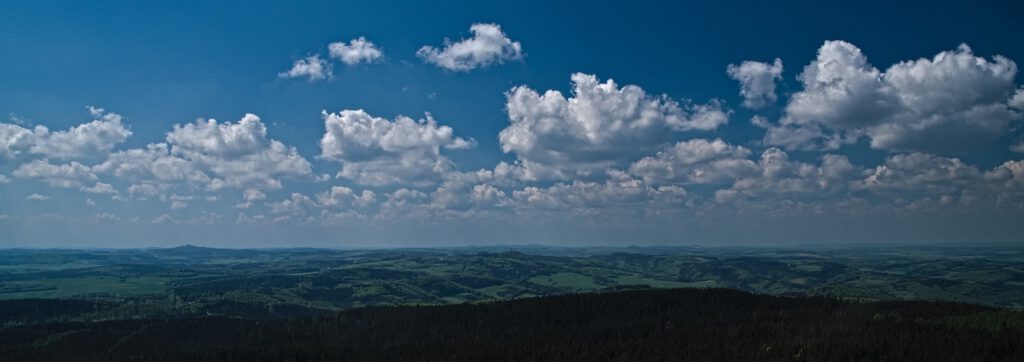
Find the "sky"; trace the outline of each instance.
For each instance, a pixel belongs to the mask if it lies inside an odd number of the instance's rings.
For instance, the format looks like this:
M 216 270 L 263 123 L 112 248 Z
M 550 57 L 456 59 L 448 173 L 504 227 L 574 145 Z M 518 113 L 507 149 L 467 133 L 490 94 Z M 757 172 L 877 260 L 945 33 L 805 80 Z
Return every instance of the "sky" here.
M 0 1 L 0 246 L 93 248 L 198 245 L 229 247 L 371 247 L 517 244 L 592 245 L 731 245 L 1024 243 L 1024 85 L 1017 61 L 1024 61 L 1022 3 L 1009 1 L 967 2 L 749 2 L 449 2 L 442 6 L 417 2 L 104 1 L 100 2 Z

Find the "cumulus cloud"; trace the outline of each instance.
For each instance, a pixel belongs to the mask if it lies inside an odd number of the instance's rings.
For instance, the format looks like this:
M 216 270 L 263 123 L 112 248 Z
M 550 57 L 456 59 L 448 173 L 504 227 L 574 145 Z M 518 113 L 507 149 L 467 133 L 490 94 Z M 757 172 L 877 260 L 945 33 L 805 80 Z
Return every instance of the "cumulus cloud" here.
M 573 91 L 568 99 L 560 91 L 550 90 L 542 94 L 525 86 L 515 87 L 507 93 L 506 107 L 511 124 L 499 133 L 499 139 L 504 153 L 513 152 L 532 177 L 539 178 L 546 174 L 552 178 L 568 178 L 579 174 L 583 175 L 644 156 L 668 142 L 673 131 L 712 130 L 728 122 L 728 112 L 723 110 L 717 100 L 706 104 L 679 103 L 664 95 L 654 97 L 635 85 L 618 86 L 612 79 L 600 83 L 596 76 L 578 73 L 572 75 Z
M 348 44 L 343 41 L 331 43 L 328 47 L 330 56 L 339 60 L 348 65 L 355 65 L 361 63 L 372 63 L 381 59 L 384 53 L 374 43 L 369 41 L 364 37 L 359 37 L 350 41 Z
M 711 141 L 703 139 L 695 139 L 678 143 L 666 150 L 660 151 L 654 156 L 646 157 L 633 163 L 630 167 L 630 173 L 641 177 L 648 182 L 660 184 L 677 182 L 698 184 L 721 183 L 756 174 L 759 170 L 757 165 L 749 159 L 751 151 L 743 147 L 730 145 L 719 139 Z
M 737 178 L 730 188 L 715 191 L 715 200 L 722 203 L 751 199 L 759 200 L 780 199 L 822 199 L 836 196 L 849 190 L 852 182 L 862 171 L 850 163 L 846 156 L 830 154 L 822 156 L 820 165 L 816 166 L 808 163 L 792 160 L 786 152 L 777 148 L 770 148 L 763 151 L 756 165 L 756 173 Z
M 1010 100 L 1008 104 L 1015 109 L 1024 111 L 1024 87 L 1015 91 L 1014 97 Z
M 322 207 L 337 207 L 354 206 L 363 207 L 368 206 L 376 202 L 376 194 L 372 191 L 368 190 L 364 190 L 360 193 L 356 193 L 350 188 L 342 186 L 333 186 L 330 190 L 317 194 L 317 198 L 318 204 Z
M 762 123 L 761 127 L 766 129 L 763 142 L 768 145 L 782 146 L 788 149 L 809 150 L 819 151 L 824 150 L 834 150 L 846 145 L 855 143 L 860 134 L 850 134 L 840 130 L 835 130 L 822 125 L 813 124 L 809 125 L 799 125 L 785 124 L 779 125 Z
M 109 222 L 120 221 L 121 219 L 115 215 L 114 215 L 110 213 L 98 213 L 93 216 L 93 217 L 96 221 L 103 222 Z
M 453 136 L 452 128 L 438 124 L 428 113 L 424 119 L 414 120 L 408 117 L 400 116 L 392 120 L 372 116 L 361 110 L 344 110 L 338 113 L 323 113 L 326 131 L 320 142 L 322 157 L 327 160 L 338 161 L 343 165 L 337 176 L 350 179 L 360 184 L 377 186 L 393 184 L 416 185 L 432 184 L 438 181 L 442 175 L 452 169 L 452 162 L 442 154 L 442 149 L 466 149 L 474 146 L 476 142 Z
M 312 208 L 317 206 L 315 202 L 309 197 L 300 193 L 291 193 L 290 198 L 274 202 L 268 204 L 272 213 L 278 214 L 281 213 L 304 213 L 307 208 Z
M 266 194 L 258 189 L 251 188 L 243 191 L 243 202 L 235 205 L 236 208 L 247 209 L 253 206 L 255 201 L 258 201 L 266 199 Z
M 332 77 L 332 66 L 326 60 L 321 59 L 319 55 L 312 55 L 305 58 L 299 59 L 294 62 L 292 67 L 288 70 L 277 75 L 281 78 L 294 78 L 307 77 L 310 82 L 315 81 L 328 79 Z
M 882 72 L 870 64 L 860 49 L 849 43 L 841 41 L 828 41 L 819 49 L 817 58 L 805 67 L 799 77 L 804 88 L 791 96 L 780 125 L 766 136 L 766 143 L 795 148 L 819 148 L 832 149 L 866 136 L 875 149 L 933 152 L 962 152 L 991 141 L 1005 133 L 1022 115 L 1014 110 L 1017 67 L 1013 61 L 998 55 L 988 59 L 976 56 L 966 44 L 954 50 L 941 52 L 930 59 L 925 58 L 897 63 Z
M 210 183 L 210 188 L 216 190 L 223 186 L 238 187 L 252 187 L 266 189 L 276 189 L 281 187 L 280 177 L 304 177 L 312 175 L 312 165 L 292 147 L 288 147 L 279 141 L 266 138 L 266 128 L 258 117 L 252 114 L 247 114 L 236 123 L 219 123 L 213 119 L 175 127 L 167 136 L 167 141 L 172 147 L 172 153 L 191 161 L 215 177 Z
M 381 204 L 382 214 L 389 214 L 393 215 L 398 212 L 403 212 L 408 206 L 421 204 L 423 200 L 427 199 L 428 195 L 421 191 L 405 188 L 400 188 L 385 195 L 386 197 L 385 201 Z
M 949 194 L 963 187 L 976 187 L 980 181 L 981 173 L 976 167 L 968 165 L 956 158 L 948 158 L 934 155 L 919 153 L 893 155 L 887 158 L 883 164 L 876 166 L 870 174 L 858 183 L 858 187 L 878 192 L 921 193 Z
M 168 214 L 161 214 L 161 215 L 155 218 L 151 221 L 151 223 L 156 224 L 168 224 L 177 223 L 177 220 L 176 220 Z
M 243 193 L 243 200 L 249 202 L 253 201 L 257 201 L 266 199 L 266 194 L 258 189 L 246 189 Z
M 12 158 L 27 153 L 30 148 L 34 145 L 36 137 L 36 133 L 19 125 L 4 123 L 0 123 L 0 154 L 6 158 Z M 45 127 L 38 131 L 44 134 Z
M 463 213 L 462 216 L 470 216 L 466 213 L 475 213 L 499 207 L 509 206 L 507 194 L 493 185 L 482 183 L 484 178 L 466 173 L 455 176 L 450 175 L 445 182 L 429 195 L 429 208 L 435 211 Z
M 1024 160 L 1012 160 L 1006 162 L 990 171 L 985 173 L 984 177 L 989 180 L 999 182 L 1008 189 L 1018 188 L 1024 190 Z
M 520 42 L 511 40 L 502 30 L 498 24 L 481 24 L 472 24 L 470 30 L 474 35 L 470 38 L 461 40 L 457 42 L 452 42 L 446 39 L 444 48 L 440 49 L 430 46 L 424 46 L 417 51 L 417 55 L 426 62 L 451 71 L 466 71 L 501 63 L 508 60 L 518 59 L 522 57 L 522 48 Z
M 490 216 L 525 218 L 558 215 L 647 215 L 668 210 L 694 212 L 769 210 L 778 207 L 831 204 L 837 208 L 863 204 L 917 210 L 987 206 L 1024 210 L 1024 161 L 1007 160 L 989 171 L 933 152 L 951 151 L 953 141 L 971 141 L 1009 135 L 1024 108 L 1024 91 L 1014 84 L 1016 65 L 1003 57 L 978 58 L 965 46 L 930 58 L 899 63 L 882 72 L 872 66 L 858 48 L 844 42 L 828 42 L 801 75 L 802 89 L 789 99 L 780 120 L 756 116 L 750 122 L 766 131 L 762 143 L 729 144 L 727 136 L 706 138 L 706 134 L 728 123 L 729 112 L 717 101 L 697 105 L 582 73 L 573 74 L 571 94 L 517 87 L 506 92 L 507 127 L 498 134 L 499 147 L 516 158 L 489 169 L 464 172 L 456 168 L 448 152 L 475 147 L 475 140 L 462 138 L 427 114 L 423 119 L 374 117 L 359 109 L 322 114 L 326 132 L 320 140 L 320 159 L 341 164 L 336 177 L 351 180 L 346 186 L 317 183 L 322 190 L 283 190 L 284 198 L 266 202 L 269 191 L 284 188 L 283 179 L 294 178 L 323 181 L 296 149 L 270 138 L 262 119 L 249 113 L 236 122 L 202 120 L 173 126 L 162 141 L 138 148 L 116 150 L 131 134 L 118 115 L 91 108 L 96 120 L 58 131 L 18 124 L 0 124 L 0 159 L 10 160 L 2 170 L 13 178 L 90 193 L 112 195 L 115 201 L 155 199 L 174 211 L 190 207 L 203 214 L 209 204 L 193 200 L 219 201 L 218 190 L 236 190 L 239 223 L 306 223 L 396 219 L 472 220 Z M 755 108 L 777 103 L 775 84 L 782 75 L 781 61 L 769 63 L 746 62 L 728 67 L 729 75 L 740 83 L 745 107 Z M 895 151 L 881 163 L 855 165 L 844 155 L 792 152 L 774 147 L 834 149 L 866 138 L 874 148 Z M 380 59 L 354 53 L 375 47 L 363 38 L 332 44 L 332 56 L 349 65 Z M 156 223 L 179 222 L 167 214 L 136 217 Z M 482 36 L 475 37 L 436 51 L 438 55 Z M 0 184 L 13 181 L 0 173 Z M 1024 152 L 1024 144 L 1010 147 Z
M 751 117 L 750 122 L 753 125 L 760 128 L 763 128 L 767 129 L 767 128 L 771 127 L 771 124 L 767 117 L 765 117 L 760 115 L 756 115 Z
M 100 182 L 96 182 L 94 186 L 86 187 L 81 188 L 81 190 L 89 193 L 102 194 L 118 194 L 111 184 L 107 183 Z
M 159 196 L 161 191 L 159 187 L 153 184 L 149 183 L 145 183 L 141 184 L 136 184 L 130 185 L 127 189 L 128 192 L 132 197 L 140 199 Z
M 166 184 L 175 183 L 209 183 L 211 179 L 207 174 L 200 170 L 196 164 L 179 156 L 171 154 L 170 145 L 163 143 L 149 144 L 146 148 L 132 149 L 115 152 L 109 155 L 107 160 L 100 164 L 93 167 L 94 171 L 98 173 L 109 173 L 121 178 L 132 180 L 141 180 Z
M 34 193 L 26 197 L 26 200 L 35 201 L 44 201 L 50 199 L 50 197 L 36 193 Z
M 598 213 L 605 209 L 624 209 L 642 213 L 645 207 L 657 204 L 665 205 L 680 204 L 686 200 L 687 193 L 682 187 L 676 186 L 654 187 L 623 172 L 612 172 L 607 180 L 600 182 L 593 182 L 577 180 L 570 183 L 558 183 L 545 188 L 530 186 L 512 192 L 512 199 L 517 202 L 516 207 L 522 210 L 549 210 L 568 209 L 579 214 L 589 214 Z
M 40 180 L 54 187 L 71 188 L 81 187 L 86 182 L 92 182 L 97 181 L 98 177 L 93 173 L 89 167 L 75 161 L 65 164 L 52 164 L 46 160 L 35 160 L 21 165 L 11 174 L 15 177 Z
M 247 114 L 237 123 L 219 123 L 213 119 L 182 125 L 175 125 L 173 131 L 167 134 L 168 143 L 175 146 L 177 151 L 196 154 L 211 155 L 230 158 L 256 152 L 265 146 L 266 129 L 257 115 Z
M 738 65 L 730 64 L 727 68 L 728 75 L 739 82 L 741 88 L 740 93 L 744 100 L 742 104 L 747 108 L 756 109 L 773 104 L 777 101 L 776 88 L 776 82 L 782 78 L 783 66 L 781 59 L 776 58 L 772 64 L 753 61 L 745 61 Z
M 470 194 L 470 199 L 474 202 L 480 204 L 490 203 L 491 204 L 497 204 L 508 198 L 505 192 L 489 184 L 477 184 L 479 185 L 474 185 Z
M 210 190 L 216 191 L 226 187 L 243 188 L 276 189 L 281 187 L 281 177 L 312 177 L 312 165 L 293 147 L 289 147 L 276 140 L 268 139 L 266 128 L 258 116 L 247 114 L 236 123 L 226 122 L 222 123 L 213 119 L 175 126 L 166 136 L 166 143 L 149 144 L 146 149 L 132 149 L 112 153 L 107 161 L 93 168 L 96 172 L 109 173 L 138 182 L 147 182 L 161 184 L 182 184 L 201 185 Z
M 0 155 L 9 158 L 30 154 L 59 159 L 77 159 L 99 157 L 104 156 L 117 145 L 123 143 L 132 133 L 122 122 L 122 117 L 114 113 L 109 113 L 100 108 L 89 107 L 89 111 L 96 119 L 90 122 L 78 125 L 65 130 L 53 131 L 44 126 L 37 126 L 30 130 L 15 124 L 0 123 Z

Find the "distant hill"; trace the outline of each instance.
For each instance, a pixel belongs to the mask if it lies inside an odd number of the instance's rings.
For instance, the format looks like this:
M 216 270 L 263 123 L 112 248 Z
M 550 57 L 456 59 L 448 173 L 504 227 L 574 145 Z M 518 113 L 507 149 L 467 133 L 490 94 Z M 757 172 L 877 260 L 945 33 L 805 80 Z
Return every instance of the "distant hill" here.
M 264 251 L 245 249 L 229 249 L 205 247 L 186 244 L 184 245 L 168 248 L 158 248 L 146 249 L 150 254 L 166 258 L 194 258 L 201 259 L 231 257 L 250 257 L 264 253 Z
M 929 302 L 897 302 L 851 303 L 823 297 L 784 297 L 760 295 L 725 289 L 672 289 L 668 290 L 639 290 L 567 295 L 473 304 L 355 308 L 328 316 L 293 319 L 261 320 L 222 318 L 199 318 L 58 323 L 14 326 L 0 329 L 0 355 L 5 360 L 239 360 L 361 360 L 472 361 L 577 360 L 581 361 L 716 360 L 758 361 L 763 360 L 922 360 L 927 361 L 1024 360 L 1024 313 L 966 304 Z

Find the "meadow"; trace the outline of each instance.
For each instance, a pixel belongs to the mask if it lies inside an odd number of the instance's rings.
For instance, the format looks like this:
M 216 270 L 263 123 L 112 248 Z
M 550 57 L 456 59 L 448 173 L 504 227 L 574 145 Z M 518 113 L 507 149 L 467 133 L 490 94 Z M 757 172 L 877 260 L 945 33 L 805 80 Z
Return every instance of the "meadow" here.
M 675 247 L 575 248 L 540 246 L 365 250 L 303 249 L 220 249 L 186 246 L 161 249 L 80 250 L 41 250 L 13 249 L 0 251 L 0 299 L 14 304 L 21 300 L 55 299 L 93 302 L 95 307 L 87 313 L 53 313 L 48 320 L 62 320 L 214 315 L 264 318 L 282 315 L 307 315 L 375 305 L 437 305 L 482 302 L 611 290 L 661 288 L 727 288 L 763 294 L 794 296 L 821 296 L 859 302 L 898 300 L 952 301 L 1011 309 L 1024 309 L 1024 255 L 1018 249 L 990 247 L 858 247 L 821 249 L 809 248 L 719 248 Z M 7 324 L 27 322 L 6 320 Z

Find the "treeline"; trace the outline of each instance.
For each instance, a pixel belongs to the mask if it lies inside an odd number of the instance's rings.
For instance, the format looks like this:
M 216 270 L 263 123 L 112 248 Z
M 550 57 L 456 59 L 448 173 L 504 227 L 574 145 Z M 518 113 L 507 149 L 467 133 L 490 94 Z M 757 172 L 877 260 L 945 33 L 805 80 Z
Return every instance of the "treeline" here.
M 528 361 L 532 360 L 639 361 L 662 360 L 831 360 L 1024 361 L 1024 328 L 1019 313 L 965 304 L 921 302 L 847 303 L 833 299 L 812 297 L 795 298 L 757 295 L 726 289 L 678 289 L 670 290 L 641 290 L 559 296 L 477 304 L 420 307 L 412 306 L 358 308 L 325 317 L 269 320 L 205 318 L 54 323 L 0 328 L 0 360 L 125 360 L 148 361 L 171 360 L 211 361 L 306 360 Z

